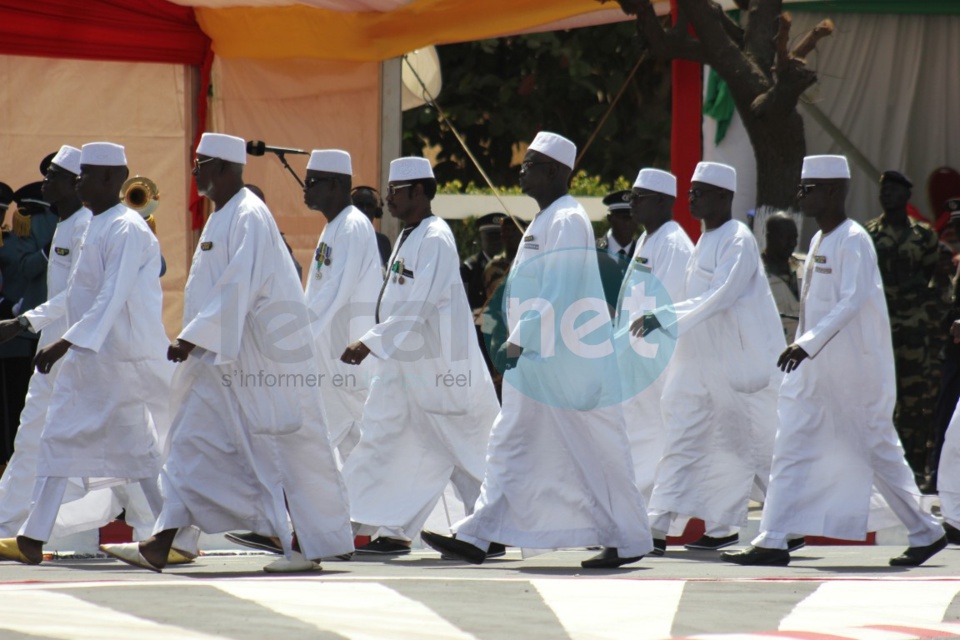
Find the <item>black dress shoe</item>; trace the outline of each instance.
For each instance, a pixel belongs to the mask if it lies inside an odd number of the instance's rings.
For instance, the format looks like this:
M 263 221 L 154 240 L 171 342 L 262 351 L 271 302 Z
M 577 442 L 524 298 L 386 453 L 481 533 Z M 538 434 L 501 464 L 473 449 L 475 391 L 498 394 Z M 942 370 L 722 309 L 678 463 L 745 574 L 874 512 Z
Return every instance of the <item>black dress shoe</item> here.
M 947 545 L 947 536 L 945 535 L 930 545 L 915 547 L 909 547 L 899 556 L 890 559 L 889 564 L 892 566 L 906 566 L 911 567 L 920 566 L 934 555 L 945 548 Z
M 476 546 L 451 536 L 446 536 L 425 530 L 420 533 L 422 541 L 432 548 L 441 553 L 442 556 L 447 556 L 468 562 L 472 564 L 482 564 L 487 557 L 487 553 L 483 550 Z
M 790 561 L 790 556 L 788 551 L 780 549 L 774 549 L 752 546 L 744 550 L 735 552 L 725 552 L 721 554 L 721 559 L 724 561 L 746 566 L 787 566 Z
M 224 534 L 224 537 L 231 542 L 252 548 L 277 554 L 284 554 L 283 548 L 275 542 L 270 537 L 261 535 L 253 532 L 229 532 Z
M 588 569 L 610 569 L 615 568 L 641 560 L 643 556 L 629 557 L 620 557 L 617 548 L 611 547 L 606 547 L 603 551 L 595 556 L 581 562 L 581 567 Z
M 665 555 L 667 545 L 665 539 L 660 539 L 654 538 L 653 543 L 654 548 L 648 555 L 656 557 L 661 557 Z
M 504 557 L 506 553 L 506 549 L 505 545 L 499 543 L 491 542 L 487 550 L 485 559 L 499 558 Z M 445 554 L 441 554 L 441 560 L 450 561 L 460 561 L 460 557 L 450 556 Z M 456 538 L 456 533 L 451 537 Z
M 960 530 L 946 522 L 943 525 L 948 543 L 956 545 L 960 545 Z
M 799 538 L 787 539 L 787 552 L 793 552 L 803 548 L 806 546 L 806 542 L 805 537 L 797 537 Z
M 687 550 L 719 550 L 739 543 L 739 534 L 731 534 L 733 535 L 722 537 L 713 537 L 704 535 L 696 541 L 684 545 Z
M 380 536 L 367 544 L 355 549 L 355 554 L 370 555 L 405 555 L 411 552 L 410 543 L 400 539 Z

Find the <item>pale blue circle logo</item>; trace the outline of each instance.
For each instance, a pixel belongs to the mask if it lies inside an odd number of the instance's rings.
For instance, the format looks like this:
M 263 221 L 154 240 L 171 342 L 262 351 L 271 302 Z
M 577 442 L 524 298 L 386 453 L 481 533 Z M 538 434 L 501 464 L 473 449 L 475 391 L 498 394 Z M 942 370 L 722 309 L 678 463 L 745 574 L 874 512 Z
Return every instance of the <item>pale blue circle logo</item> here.
M 513 266 L 504 282 L 491 297 L 481 323 L 488 352 L 503 377 L 503 383 L 544 404 L 563 409 L 588 410 L 618 404 L 639 394 L 662 375 L 674 352 L 676 332 L 673 302 L 662 284 L 640 260 L 623 260 L 618 263 L 613 256 L 584 247 L 550 251 Z M 647 313 L 654 313 L 662 327 L 643 337 L 633 335 L 630 327 Z M 511 358 L 506 348 L 508 341 L 523 347 L 519 357 Z

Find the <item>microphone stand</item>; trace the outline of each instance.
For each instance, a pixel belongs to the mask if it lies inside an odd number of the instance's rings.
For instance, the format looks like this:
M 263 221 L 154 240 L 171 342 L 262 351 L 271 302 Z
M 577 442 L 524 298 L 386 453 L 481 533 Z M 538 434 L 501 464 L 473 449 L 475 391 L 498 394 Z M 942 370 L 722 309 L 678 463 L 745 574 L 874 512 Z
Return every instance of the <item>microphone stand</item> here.
M 286 160 L 284 152 L 275 152 L 275 154 L 278 158 L 282 164 L 290 173 L 294 178 L 302 189 L 304 187 L 304 183 L 302 181 Z

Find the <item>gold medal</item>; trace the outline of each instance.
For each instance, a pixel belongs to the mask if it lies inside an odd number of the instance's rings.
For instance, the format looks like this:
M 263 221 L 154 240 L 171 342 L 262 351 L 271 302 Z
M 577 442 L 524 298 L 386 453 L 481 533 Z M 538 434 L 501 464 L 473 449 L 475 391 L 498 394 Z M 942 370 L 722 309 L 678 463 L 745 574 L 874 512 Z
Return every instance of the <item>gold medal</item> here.
M 398 275 L 397 281 L 399 284 L 403 284 L 405 282 L 405 278 L 401 275 L 399 277 Z

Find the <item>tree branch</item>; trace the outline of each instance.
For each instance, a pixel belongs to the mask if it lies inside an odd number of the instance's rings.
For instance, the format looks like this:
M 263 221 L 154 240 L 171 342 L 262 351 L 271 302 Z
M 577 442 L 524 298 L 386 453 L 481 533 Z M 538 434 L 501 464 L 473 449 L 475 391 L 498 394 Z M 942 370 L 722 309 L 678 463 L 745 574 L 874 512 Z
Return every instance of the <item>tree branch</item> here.
M 719 19 L 727 34 L 737 45 L 737 46 L 742 48 L 744 43 L 744 31 L 737 23 L 732 20 L 726 12 L 720 11 Z
M 730 22 L 719 5 L 712 0 L 677 0 L 680 13 L 689 17 L 706 56 L 705 62 L 711 65 L 727 82 L 736 101 L 743 107 L 748 107 L 755 98 L 769 89 L 772 84 L 767 74 L 742 52 L 739 43 L 730 36 L 724 22 Z
M 751 57 L 758 67 L 765 72 L 772 69 L 776 56 L 774 40 L 778 30 L 778 18 L 781 12 L 782 0 L 751 0 L 748 11 L 746 31 L 744 37 L 745 44 L 744 49 L 747 55 Z
M 834 30 L 834 23 L 829 19 L 824 19 L 812 30 L 806 34 L 801 42 L 794 49 L 790 56 L 795 58 L 804 59 L 813 51 L 820 40 L 831 35 Z
M 630 15 L 635 15 L 637 19 L 637 30 L 651 51 L 656 57 L 667 60 L 676 58 L 701 62 L 706 62 L 706 55 L 700 43 L 688 34 L 686 17 L 680 12 L 677 24 L 668 29 L 664 29 L 660 18 L 656 13 L 650 0 L 616 0 L 625 14 Z M 597 0 L 603 3 L 611 0 Z

